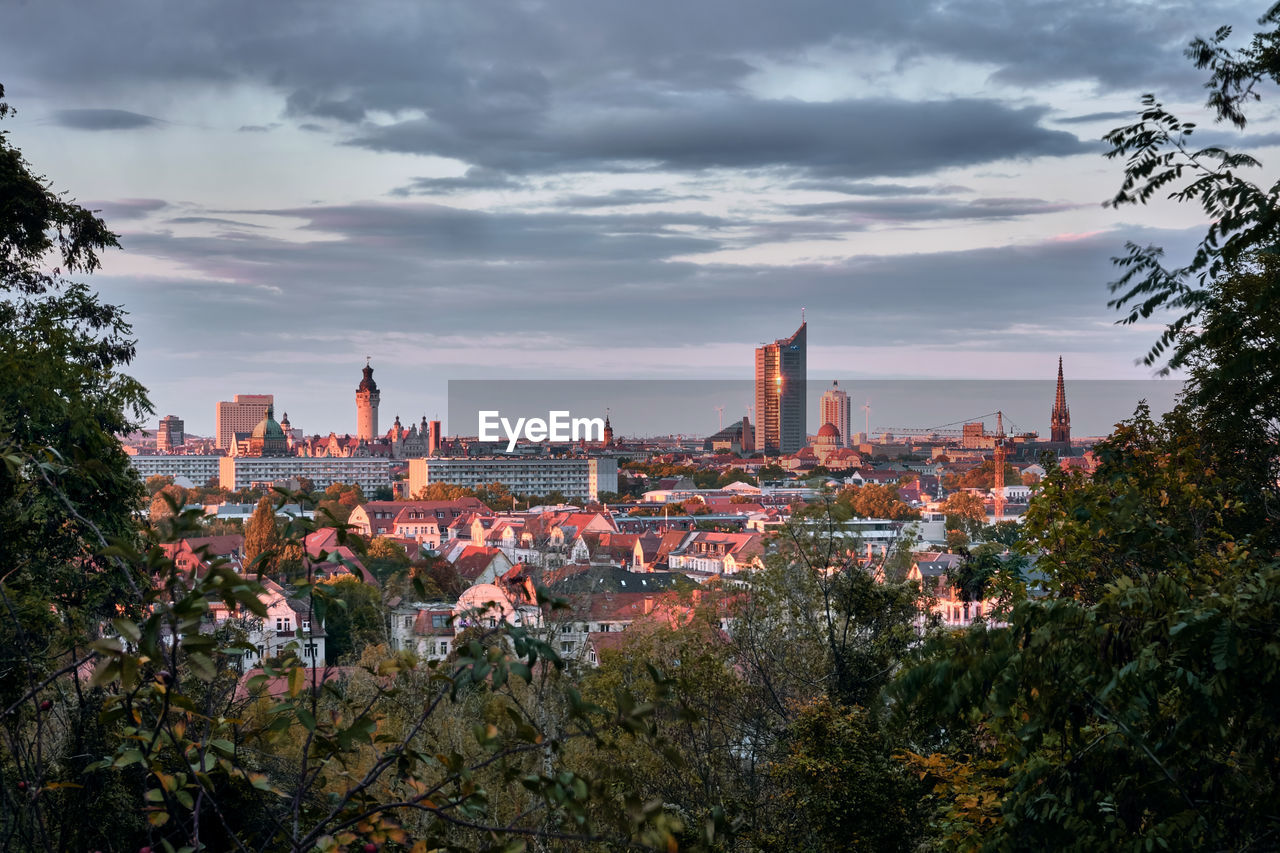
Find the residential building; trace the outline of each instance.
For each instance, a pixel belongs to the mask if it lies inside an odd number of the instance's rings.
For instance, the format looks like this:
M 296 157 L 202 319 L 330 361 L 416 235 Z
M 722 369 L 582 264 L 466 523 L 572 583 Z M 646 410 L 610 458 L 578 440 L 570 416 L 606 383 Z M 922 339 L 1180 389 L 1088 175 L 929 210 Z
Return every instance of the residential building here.
M 618 488 L 617 460 L 609 457 L 569 457 L 565 458 L 545 457 L 485 457 L 465 458 L 425 457 L 409 460 L 409 492 L 412 496 L 431 483 L 444 483 L 474 488 L 492 483 L 502 483 L 514 495 L 545 495 L 558 491 L 568 498 L 597 500 L 600 492 L 616 492 Z
M 143 481 L 152 476 L 170 476 L 176 478 L 182 477 L 197 486 L 204 486 L 210 479 L 219 477 L 219 462 L 224 457 L 213 455 L 166 455 L 135 455 L 129 457 L 131 464 Z
M 218 459 L 219 484 L 230 491 L 273 484 L 290 479 L 307 478 L 320 490 L 335 483 L 356 484 L 368 495 L 379 487 L 391 485 L 391 460 L 379 457 L 276 457 L 231 456 Z M 169 459 L 181 459 L 185 457 L 163 457 Z
M 795 453 L 805 446 L 807 438 L 806 419 L 806 371 L 807 324 L 803 323 L 792 336 L 757 348 L 755 352 L 755 412 L 756 420 L 755 451 L 770 456 Z
M 268 407 L 273 406 L 274 396 L 270 394 L 264 395 L 235 395 L 231 402 L 219 402 L 216 407 L 215 428 L 216 446 L 223 450 L 230 450 L 235 447 L 236 433 L 249 433 L 263 420 Z

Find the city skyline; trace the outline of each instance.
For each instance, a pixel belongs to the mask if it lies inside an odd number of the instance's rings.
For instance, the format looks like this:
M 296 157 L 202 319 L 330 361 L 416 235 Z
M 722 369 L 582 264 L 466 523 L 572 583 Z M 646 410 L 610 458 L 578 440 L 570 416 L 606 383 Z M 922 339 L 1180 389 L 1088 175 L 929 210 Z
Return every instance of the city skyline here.
M 296 422 L 341 428 L 327 407 L 350 392 L 349 368 L 374 355 L 386 414 L 442 416 L 449 378 L 633 378 L 745 376 L 740 350 L 777 337 L 778 318 L 810 310 L 810 374 L 859 378 L 1042 378 L 1063 352 L 1078 379 L 1150 377 L 1151 369 L 1136 365 L 1164 319 L 1117 328 L 1106 286 L 1126 240 L 1165 245 L 1173 259 L 1184 257 L 1200 218 L 1162 203 L 1140 211 L 1102 207 L 1120 185 L 1120 165 L 1102 158 L 1101 134 L 1132 119 L 1146 90 L 1200 126 L 1203 145 L 1237 138 L 1203 120 L 1200 76 L 1180 54 L 1199 20 L 1249 26 L 1258 9 L 1243 3 L 1198 4 L 1192 17 L 1116 1 L 1042 11 L 981 1 L 860 8 L 817 0 L 798 12 L 775 4 L 511 7 L 487 16 L 461 6 L 188 3 L 163 6 L 125 1 L 98 15 L 64 0 L 8 8 L 0 48 L 10 61 L 4 84 L 17 114 L 5 123 L 14 143 L 120 232 L 124 252 L 109 252 L 92 285 L 131 313 L 140 347 L 131 373 L 149 388 L 158 414 L 179 413 L 197 434 L 211 433 L 207 402 L 246 392 L 276 392 Z M 1261 147 L 1276 143 L 1273 118 L 1253 122 Z

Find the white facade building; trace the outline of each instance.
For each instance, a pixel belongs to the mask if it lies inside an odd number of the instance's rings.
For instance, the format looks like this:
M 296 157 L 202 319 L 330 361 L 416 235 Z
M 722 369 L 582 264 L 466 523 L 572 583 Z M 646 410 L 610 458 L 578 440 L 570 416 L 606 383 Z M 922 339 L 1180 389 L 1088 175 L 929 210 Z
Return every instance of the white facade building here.
M 224 457 L 219 460 L 218 477 L 222 487 L 232 491 L 296 478 L 306 478 L 312 481 L 316 489 L 324 489 L 333 483 L 356 484 L 368 495 L 378 488 L 391 485 L 390 469 L 391 460 L 378 457 L 289 457 L 260 457 L 242 456 L 238 457 Z
M 598 499 L 599 492 L 616 492 L 618 487 L 616 459 L 606 457 L 534 458 L 491 457 L 461 458 L 427 457 L 409 460 L 409 491 L 412 496 L 431 483 L 443 483 L 473 488 L 492 483 L 502 483 L 515 495 L 546 495 L 557 491 L 569 498 Z
M 197 486 L 203 486 L 208 480 L 219 476 L 219 462 L 224 457 L 212 455 L 138 455 L 130 457 L 130 462 L 142 480 L 155 476 L 185 477 Z

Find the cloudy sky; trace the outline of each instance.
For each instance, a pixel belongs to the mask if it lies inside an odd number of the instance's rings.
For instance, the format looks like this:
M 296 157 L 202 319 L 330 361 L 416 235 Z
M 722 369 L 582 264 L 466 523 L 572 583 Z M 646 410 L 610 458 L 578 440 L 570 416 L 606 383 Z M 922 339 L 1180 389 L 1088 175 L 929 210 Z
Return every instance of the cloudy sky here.
M 1199 114 L 1201 77 L 1181 55 L 1188 38 L 1231 23 L 1247 34 L 1264 3 L 974 0 L 628 0 L 317 2 L 313 0 L 9 1 L 0 28 L 0 78 L 18 115 L 5 126 L 36 168 L 106 218 L 125 248 L 107 258 L 96 287 L 131 310 L 140 347 L 134 372 L 150 389 L 159 414 L 178 413 L 197 434 L 212 431 L 214 402 L 237 393 L 273 393 L 294 424 L 312 431 L 354 431 L 354 389 L 367 354 L 383 392 L 382 419 L 443 415 L 450 378 L 750 378 L 755 344 L 791 333 L 807 308 L 810 378 L 868 378 L 1052 378 L 1061 353 L 1073 378 L 1149 378 L 1136 362 L 1159 327 L 1118 327 L 1106 306 L 1110 261 L 1127 240 L 1162 243 L 1180 258 L 1200 225 L 1193 209 L 1101 207 L 1120 184 L 1120 164 L 1103 159 L 1102 134 L 1129 119 L 1144 91 Z

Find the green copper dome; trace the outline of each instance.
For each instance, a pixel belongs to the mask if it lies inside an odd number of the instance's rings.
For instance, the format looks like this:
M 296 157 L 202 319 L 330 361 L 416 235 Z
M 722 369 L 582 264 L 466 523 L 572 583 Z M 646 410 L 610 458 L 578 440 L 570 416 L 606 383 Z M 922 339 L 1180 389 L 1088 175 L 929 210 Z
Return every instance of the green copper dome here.
M 276 438 L 283 440 L 285 437 L 283 429 L 278 422 L 274 420 L 273 413 L 273 406 L 268 405 L 264 419 L 254 428 L 251 438 L 266 440 Z

